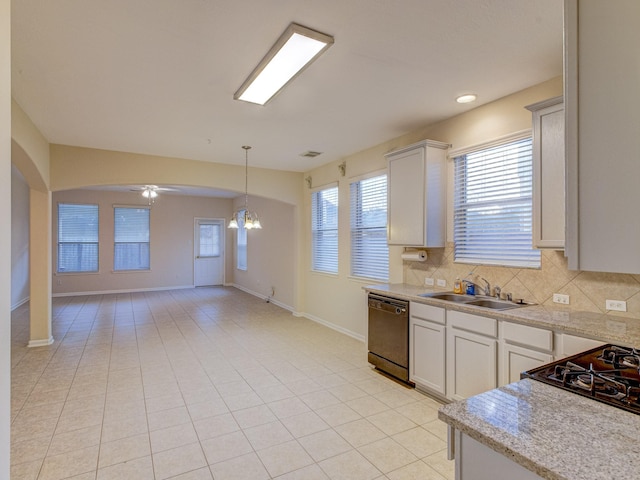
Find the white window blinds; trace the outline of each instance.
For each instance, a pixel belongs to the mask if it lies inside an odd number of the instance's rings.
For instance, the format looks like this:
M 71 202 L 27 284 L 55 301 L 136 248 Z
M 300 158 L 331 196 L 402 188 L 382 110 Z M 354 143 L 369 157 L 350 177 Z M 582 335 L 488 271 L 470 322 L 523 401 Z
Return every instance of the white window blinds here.
M 114 271 L 133 270 L 150 270 L 149 216 L 150 210 L 147 208 L 131 207 L 114 207 Z
M 477 150 L 455 158 L 454 228 L 455 262 L 525 267 L 540 267 L 540 252 L 532 248 L 532 146 L 531 137 Z
M 338 190 L 337 186 L 313 192 L 312 198 L 312 270 L 320 272 L 331 273 L 338 273 Z
M 381 175 L 350 183 L 351 247 L 351 276 L 387 281 L 389 274 L 389 251 L 387 243 L 387 175 Z
M 98 205 L 74 204 L 67 204 L 59 203 L 58 208 L 58 238 L 57 273 L 82 272 L 98 272 L 99 228 L 99 212 Z

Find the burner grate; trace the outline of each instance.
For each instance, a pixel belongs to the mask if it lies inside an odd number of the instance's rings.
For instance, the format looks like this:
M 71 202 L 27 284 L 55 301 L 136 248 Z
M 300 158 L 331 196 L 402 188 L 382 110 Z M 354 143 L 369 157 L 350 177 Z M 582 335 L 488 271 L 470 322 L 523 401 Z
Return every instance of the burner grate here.
M 522 373 L 520 378 L 531 378 L 581 395 L 590 397 L 599 401 L 636 413 L 640 413 L 640 350 L 613 345 L 605 345 Z

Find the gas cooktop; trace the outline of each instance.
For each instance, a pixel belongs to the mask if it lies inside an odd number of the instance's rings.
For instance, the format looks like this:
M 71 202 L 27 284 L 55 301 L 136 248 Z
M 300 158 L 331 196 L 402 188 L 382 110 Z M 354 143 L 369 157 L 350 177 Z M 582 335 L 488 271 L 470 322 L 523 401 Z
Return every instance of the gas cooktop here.
M 522 373 L 520 378 L 531 378 L 623 409 L 640 414 L 640 350 L 608 344 L 590 350 Z

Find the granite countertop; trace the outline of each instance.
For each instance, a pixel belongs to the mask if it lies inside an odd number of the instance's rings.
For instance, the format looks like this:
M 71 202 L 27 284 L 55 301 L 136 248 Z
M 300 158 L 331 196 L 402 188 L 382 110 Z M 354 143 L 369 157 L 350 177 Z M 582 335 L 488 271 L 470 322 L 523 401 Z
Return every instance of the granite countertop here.
M 582 480 L 624 478 L 628 479 L 640 477 L 640 416 L 534 380 L 526 379 L 439 408 L 439 418 L 469 436 L 544 478 L 554 480 Z
M 534 305 L 502 311 L 488 309 L 418 296 L 422 294 L 440 291 L 406 284 L 382 284 L 363 287 L 365 290 L 402 299 L 446 308 L 490 317 L 571 334 L 599 339 L 613 343 L 631 346 L 640 346 L 640 319 L 590 312 L 573 311 L 566 307 L 551 307 L 539 305 Z

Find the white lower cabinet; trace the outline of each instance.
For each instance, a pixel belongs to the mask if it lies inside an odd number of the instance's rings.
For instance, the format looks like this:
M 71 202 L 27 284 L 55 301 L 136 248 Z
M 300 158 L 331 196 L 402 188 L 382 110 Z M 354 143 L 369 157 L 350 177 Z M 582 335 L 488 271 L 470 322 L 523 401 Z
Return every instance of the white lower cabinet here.
M 546 329 L 459 311 L 415 302 L 411 302 L 409 326 L 409 378 L 419 390 L 449 400 L 461 400 L 519 380 L 521 373 L 551 362 L 556 359 L 593 348 L 607 342 L 556 332 Z
M 495 451 L 465 434 L 455 430 L 454 440 L 450 437 L 449 442 L 455 441 L 455 480 L 538 480 L 543 478 L 526 469 L 504 455 Z
M 535 350 L 516 345 L 507 344 L 502 345 L 501 366 L 501 378 L 500 385 L 505 385 L 509 383 L 515 382 L 520 380 L 520 374 L 525 371 L 529 370 L 553 361 L 553 356 L 549 353 L 539 352 Z
M 556 333 L 555 337 L 556 339 L 556 353 L 555 355 L 556 359 L 561 359 L 597 347 L 606 343 L 605 341 L 576 336 L 564 333 Z
M 553 361 L 553 331 L 514 323 L 501 320 L 500 325 L 500 386 L 520 380 L 520 374 L 524 371 L 529 370 Z
M 497 321 L 491 318 L 454 311 L 447 311 L 446 352 L 446 382 L 447 398 L 454 400 L 461 400 L 497 387 Z
M 410 381 L 414 382 L 417 388 L 444 397 L 446 393 L 445 384 L 445 309 L 412 302 L 410 306 L 409 353 L 409 373 Z

